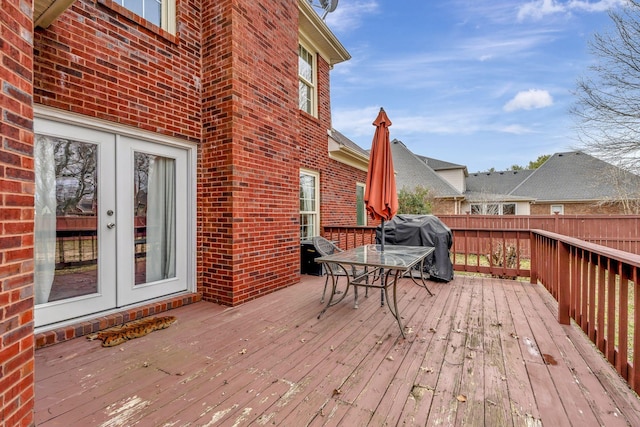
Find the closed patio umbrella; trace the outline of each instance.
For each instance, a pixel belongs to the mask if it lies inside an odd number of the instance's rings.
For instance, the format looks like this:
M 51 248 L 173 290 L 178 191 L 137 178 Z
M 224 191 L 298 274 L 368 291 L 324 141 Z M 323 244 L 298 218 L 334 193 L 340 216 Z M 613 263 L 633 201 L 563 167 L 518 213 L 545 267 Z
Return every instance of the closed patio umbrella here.
M 392 124 L 382 107 L 373 125 L 376 127 L 370 153 L 364 200 L 367 212 L 371 218 L 381 220 L 381 251 L 384 252 L 385 237 L 384 232 L 384 221 L 389 220 L 397 213 L 398 203 L 394 170 L 388 128 Z M 384 303 L 384 289 L 380 298 Z M 380 279 L 384 282 L 384 273 Z

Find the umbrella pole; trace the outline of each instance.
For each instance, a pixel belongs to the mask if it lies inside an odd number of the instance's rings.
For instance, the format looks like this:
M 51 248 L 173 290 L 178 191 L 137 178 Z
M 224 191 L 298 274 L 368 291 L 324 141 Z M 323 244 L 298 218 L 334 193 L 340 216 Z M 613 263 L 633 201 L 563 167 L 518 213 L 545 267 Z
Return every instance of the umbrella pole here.
M 381 286 L 382 284 L 381 293 L 381 306 L 384 306 L 385 292 L 385 281 L 384 270 L 385 269 L 381 268 Z M 385 236 L 385 232 L 384 219 L 381 219 L 381 252 L 384 252 Z

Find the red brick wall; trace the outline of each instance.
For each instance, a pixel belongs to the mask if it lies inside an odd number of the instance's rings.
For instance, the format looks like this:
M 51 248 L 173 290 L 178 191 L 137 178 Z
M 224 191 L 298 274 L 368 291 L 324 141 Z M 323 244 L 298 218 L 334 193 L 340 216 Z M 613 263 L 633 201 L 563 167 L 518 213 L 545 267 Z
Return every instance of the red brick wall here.
M 34 98 L 36 103 L 188 140 L 199 142 L 201 137 L 200 112 L 200 23 L 194 21 L 200 3 L 194 0 L 178 1 L 177 6 L 180 22 L 178 35 L 174 36 L 150 24 L 146 27 L 132 24 L 132 19 L 143 22 L 130 12 L 108 0 L 89 1 L 78 0 L 46 30 L 35 29 Z
M 353 170 L 327 158 L 327 131 L 330 127 L 329 65 L 319 60 L 319 117 L 315 118 L 299 112 L 297 81 L 298 5 L 296 0 L 278 0 L 264 7 L 258 2 L 246 0 L 178 1 L 178 34 L 174 36 L 150 25 L 109 0 L 79 0 L 46 30 L 36 29 L 35 102 L 42 104 L 200 143 L 198 152 L 197 189 L 198 193 L 197 280 L 204 299 L 229 304 L 236 304 L 299 281 L 299 228 L 298 173 L 303 156 L 305 167 L 322 171 L 323 223 L 355 224 L 355 180 L 350 175 Z M 363 172 L 357 181 L 365 181 Z
M 611 204 L 601 205 L 594 203 L 556 203 L 564 206 L 564 215 L 590 215 L 603 214 L 616 215 L 625 214 L 623 207 L 616 204 Z M 551 213 L 551 204 L 532 204 L 530 214 L 533 215 L 547 215 Z
M 455 214 L 455 207 L 456 203 L 454 200 L 440 199 L 434 199 L 432 207 L 432 211 L 433 215 L 451 215 Z
M 203 137 L 201 167 L 198 178 L 199 205 L 202 210 L 202 254 L 204 299 L 235 305 L 299 281 L 298 176 L 299 163 L 297 111 L 298 107 L 297 75 L 298 9 L 296 0 L 271 1 L 268 8 L 252 0 L 209 0 L 202 3 L 203 22 L 210 23 L 203 32 Z
M 34 205 L 32 77 L 33 47 L 32 43 L 33 31 L 31 1 L 7 0 L 1 3 L 0 42 L 0 216 L 2 220 L 0 224 L 0 424 L 6 426 L 33 425 L 34 386 L 33 285 L 33 229 Z

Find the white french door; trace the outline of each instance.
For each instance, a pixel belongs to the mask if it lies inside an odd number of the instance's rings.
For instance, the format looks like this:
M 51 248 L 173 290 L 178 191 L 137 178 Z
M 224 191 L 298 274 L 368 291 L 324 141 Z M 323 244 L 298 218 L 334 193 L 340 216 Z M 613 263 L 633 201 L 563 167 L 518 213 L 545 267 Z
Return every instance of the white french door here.
M 36 119 L 34 123 L 35 134 L 34 151 L 36 177 L 35 260 L 36 327 L 65 321 L 187 290 L 189 286 L 192 246 L 190 173 L 189 150 L 179 147 L 46 119 Z
M 187 289 L 187 252 L 186 237 L 189 233 L 187 216 L 188 192 L 179 190 L 187 188 L 187 155 L 183 149 L 118 136 L 116 183 L 118 212 L 117 237 L 118 244 L 117 299 L 119 307 Z

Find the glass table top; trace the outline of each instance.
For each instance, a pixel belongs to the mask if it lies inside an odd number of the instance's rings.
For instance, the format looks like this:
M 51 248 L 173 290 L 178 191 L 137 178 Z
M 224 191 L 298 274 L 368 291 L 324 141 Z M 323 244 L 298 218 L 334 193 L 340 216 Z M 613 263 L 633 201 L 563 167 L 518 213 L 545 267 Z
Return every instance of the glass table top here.
M 386 244 L 383 252 L 380 245 L 370 245 L 360 246 L 352 249 L 326 256 L 315 258 L 316 262 L 331 262 L 339 264 L 343 264 L 369 266 L 400 270 L 408 270 L 434 251 L 434 247 L 392 245 Z

